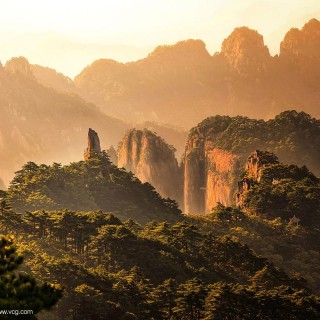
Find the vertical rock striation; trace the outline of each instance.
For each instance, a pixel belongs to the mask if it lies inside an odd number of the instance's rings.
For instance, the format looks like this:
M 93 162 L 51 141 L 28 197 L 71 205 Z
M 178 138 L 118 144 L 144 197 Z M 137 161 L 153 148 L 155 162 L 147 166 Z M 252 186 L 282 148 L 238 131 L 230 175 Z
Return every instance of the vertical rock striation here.
M 120 143 L 118 149 L 118 167 L 124 167 L 126 170 L 131 171 L 143 182 L 148 182 L 153 185 L 158 192 L 164 197 L 169 197 L 179 202 L 181 197 L 182 192 L 181 185 L 182 185 L 180 171 L 177 161 L 174 154 L 174 147 L 170 146 L 161 138 L 154 133 L 148 130 L 139 130 L 133 129 L 128 131 Z
M 188 140 L 186 147 L 184 165 L 184 207 L 186 213 L 208 213 L 219 202 L 225 205 L 231 205 L 234 192 L 235 193 L 234 174 L 239 168 L 239 156 L 233 153 L 216 147 L 213 141 L 201 139 L 197 136 Z
M 89 127 L 88 136 L 88 146 L 84 153 L 84 160 L 87 160 L 96 156 L 100 154 L 101 153 L 101 149 L 100 142 L 97 132 L 96 132 L 90 128 Z

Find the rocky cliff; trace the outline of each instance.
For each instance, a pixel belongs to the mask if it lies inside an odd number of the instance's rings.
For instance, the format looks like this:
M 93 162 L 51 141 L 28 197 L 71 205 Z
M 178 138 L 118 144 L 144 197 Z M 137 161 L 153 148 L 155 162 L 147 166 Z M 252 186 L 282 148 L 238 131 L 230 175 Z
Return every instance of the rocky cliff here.
M 320 175 L 319 163 L 320 159 L 320 121 L 315 119 L 304 113 L 299 113 L 295 111 L 287 111 L 268 121 L 256 120 L 243 117 L 214 116 L 206 119 L 190 130 L 189 136 L 186 145 L 184 161 L 184 205 L 185 213 L 208 213 L 218 202 L 228 206 L 235 203 L 237 187 L 247 190 L 252 181 L 260 181 L 260 170 L 265 164 L 276 163 L 277 160 L 272 153 L 255 151 L 247 161 L 247 156 L 257 149 L 265 149 L 271 152 L 276 152 L 283 163 L 293 163 L 301 166 L 306 164 L 315 174 Z M 246 174 L 238 185 L 239 178 L 245 169 Z
M 245 193 L 256 183 L 259 183 L 261 178 L 262 173 L 262 169 L 269 165 L 275 164 L 279 163 L 277 156 L 272 153 L 265 151 L 256 150 L 249 156 L 247 162 L 245 166 L 245 170 L 243 175 L 244 177 L 238 183 L 238 191 L 236 195 L 236 206 L 240 209 L 245 209 L 244 198 Z M 272 183 L 277 184 L 277 178 L 276 176 Z
M 90 128 L 89 127 L 88 136 L 88 146 L 86 149 L 84 153 L 84 160 L 89 160 L 87 159 L 93 158 L 100 154 L 101 152 L 100 140 L 98 136 L 97 132 L 96 132 Z
M 169 197 L 178 201 L 179 202 L 181 195 L 181 177 L 177 161 L 174 154 L 174 149 L 170 146 L 161 138 L 149 130 L 139 130 L 133 129 L 128 131 L 119 144 L 118 151 L 118 167 L 124 167 L 127 171 L 131 171 L 143 182 L 148 182 L 153 185 L 158 192 L 164 197 Z
M 13 74 L 22 75 L 27 77 L 34 78 L 34 76 L 31 70 L 30 64 L 29 63 L 27 59 L 23 57 L 15 57 L 8 61 L 5 66 L 5 70 L 9 73 Z
M 276 155 L 269 152 L 255 151 L 249 157 L 246 163 L 245 170 L 238 184 L 238 191 L 236 197 L 236 204 L 238 208 L 245 212 L 263 216 L 264 218 L 273 219 L 280 217 L 295 225 L 300 223 L 314 227 L 320 223 L 320 180 L 304 166 L 300 167 L 292 164 L 288 165 L 279 162 Z
M 216 147 L 214 141 L 199 131 L 194 135 L 189 137 L 186 147 L 184 162 L 184 208 L 186 213 L 208 213 L 219 202 L 225 205 L 231 205 L 234 192 L 235 192 L 234 175 L 237 171 L 239 166 L 239 156 L 229 151 Z
M 230 67 L 237 72 L 243 74 L 249 74 L 263 72 L 268 68 L 271 62 L 271 57 L 268 49 L 265 45 L 262 36 L 256 31 L 245 27 L 241 27 L 234 30 L 228 38 L 223 41 L 220 55 L 221 54 L 223 56 Z
M 284 40 L 281 42 L 280 51 L 280 57 L 290 63 L 297 64 L 301 71 L 303 71 L 303 68 L 313 66 L 318 69 L 315 71 L 319 71 L 318 64 L 320 60 L 320 20 L 312 19 L 300 30 L 296 28 L 291 29 L 285 36 Z

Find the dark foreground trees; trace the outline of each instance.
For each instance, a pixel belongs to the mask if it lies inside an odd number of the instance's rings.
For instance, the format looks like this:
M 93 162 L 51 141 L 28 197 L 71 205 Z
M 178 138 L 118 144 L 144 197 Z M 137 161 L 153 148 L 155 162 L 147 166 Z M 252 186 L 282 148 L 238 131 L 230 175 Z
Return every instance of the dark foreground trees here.
M 17 274 L 16 270 L 23 261 L 23 257 L 17 254 L 13 244 L 13 238 L 11 237 L 0 236 L 0 310 L 5 311 L 5 310 L 12 311 L 31 310 L 34 315 L 22 316 L 27 319 L 35 319 L 35 314 L 44 309 L 48 309 L 54 305 L 58 301 L 62 294 L 62 290 L 60 286 L 46 283 L 38 285 L 33 277 L 23 273 Z M 5 315 L 1 314 L 1 319 L 11 319 L 12 315 Z

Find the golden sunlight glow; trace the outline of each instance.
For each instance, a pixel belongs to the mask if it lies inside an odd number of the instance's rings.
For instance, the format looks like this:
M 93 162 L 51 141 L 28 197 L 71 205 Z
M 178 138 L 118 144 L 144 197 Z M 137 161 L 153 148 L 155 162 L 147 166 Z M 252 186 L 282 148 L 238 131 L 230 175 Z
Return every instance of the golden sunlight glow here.
M 319 0 L 167 0 L 93 0 L 89 1 L 61 0 L 52 1 L 46 0 L 33 0 L 27 1 L 12 0 L 1 1 L 0 20 L 0 60 L 4 62 L 13 56 L 22 55 L 27 57 L 31 62 L 55 68 L 68 75 L 73 76 L 94 60 L 100 58 L 111 58 L 121 61 L 129 61 L 144 57 L 156 46 L 160 44 L 171 44 L 183 39 L 198 38 L 206 42 L 207 47 L 211 54 L 219 50 L 223 39 L 228 36 L 235 27 L 245 25 L 257 30 L 263 35 L 272 53 L 277 53 L 280 42 L 288 28 L 292 26 L 301 27 L 308 19 L 320 17 Z

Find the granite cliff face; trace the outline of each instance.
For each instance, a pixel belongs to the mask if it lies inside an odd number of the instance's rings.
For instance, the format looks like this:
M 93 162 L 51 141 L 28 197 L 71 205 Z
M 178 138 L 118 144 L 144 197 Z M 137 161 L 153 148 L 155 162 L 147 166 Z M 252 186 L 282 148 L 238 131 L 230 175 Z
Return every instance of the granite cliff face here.
M 220 55 L 221 54 L 232 69 L 241 74 L 247 74 L 258 73 L 266 70 L 269 66 L 271 62 L 271 57 L 268 48 L 264 44 L 263 37 L 256 31 L 245 27 L 241 27 L 234 30 L 228 38 L 223 41 Z
M 127 132 L 127 133 L 119 144 L 118 151 L 118 167 L 124 167 L 127 171 L 131 171 L 143 182 L 148 182 L 153 185 L 158 192 L 164 197 L 169 197 L 178 201 L 179 202 L 181 195 L 181 179 L 180 172 L 177 161 L 174 154 L 174 149 L 170 146 L 160 137 L 148 130 L 139 130 L 133 129 Z
M 34 76 L 31 70 L 30 64 L 29 63 L 27 59 L 23 57 L 15 57 L 8 61 L 5 66 L 5 70 L 9 73 L 13 74 L 22 75 L 26 77 L 34 78 Z
M 300 68 L 300 71 L 303 71 L 303 68 L 309 67 L 308 70 L 312 66 L 318 68 L 318 64 L 320 60 L 320 20 L 312 19 L 300 30 L 296 28 L 291 29 L 285 36 L 284 40 L 281 42 L 280 51 L 280 57 L 288 63 L 292 63 L 296 65 Z
M 100 140 L 98 136 L 97 132 L 96 132 L 90 128 L 89 127 L 88 136 L 88 146 L 86 149 L 84 153 L 84 160 L 89 160 L 87 159 L 93 158 L 100 154 L 101 152 Z
M 248 158 L 245 168 L 246 176 L 248 178 L 250 178 L 259 182 L 259 181 L 261 177 L 261 169 L 266 165 L 271 164 L 275 164 L 279 162 L 277 157 L 272 153 L 265 151 L 255 150 Z
M 205 137 L 199 130 L 195 135 L 187 140 L 184 162 L 184 208 L 186 213 L 208 213 L 219 202 L 225 205 L 231 205 L 234 192 L 235 192 L 234 179 L 233 175 L 237 170 L 239 166 L 239 156 L 231 152 L 216 147 L 214 141 Z
M 266 164 L 276 163 L 277 159 L 271 152 L 277 153 L 282 162 L 301 166 L 305 165 L 318 175 L 320 174 L 319 162 L 320 158 L 320 121 L 315 119 L 304 113 L 299 113 L 295 111 L 288 111 L 280 114 L 270 121 L 256 120 L 243 117 L 214 116 L 206 119 L 190 130 L 189 136 L 186 144 L 185 155 L 183 163 L 184 171 L 184 213 L 208 213 L 218 202 L 226 206 L 236 203 L 236 193 L 237 189 L 248 190 L 253 181 L 259 181 L 261 168 Z M 243 180 L 238 183 L 240 177 L 245 169 L 246 174 Z M 261 153 L 257 149 L 264 149 L 269 151 Z M 239 197 L 237 203 L 242 202 Z M 249 160 L 246 158 L 252 153 Z

